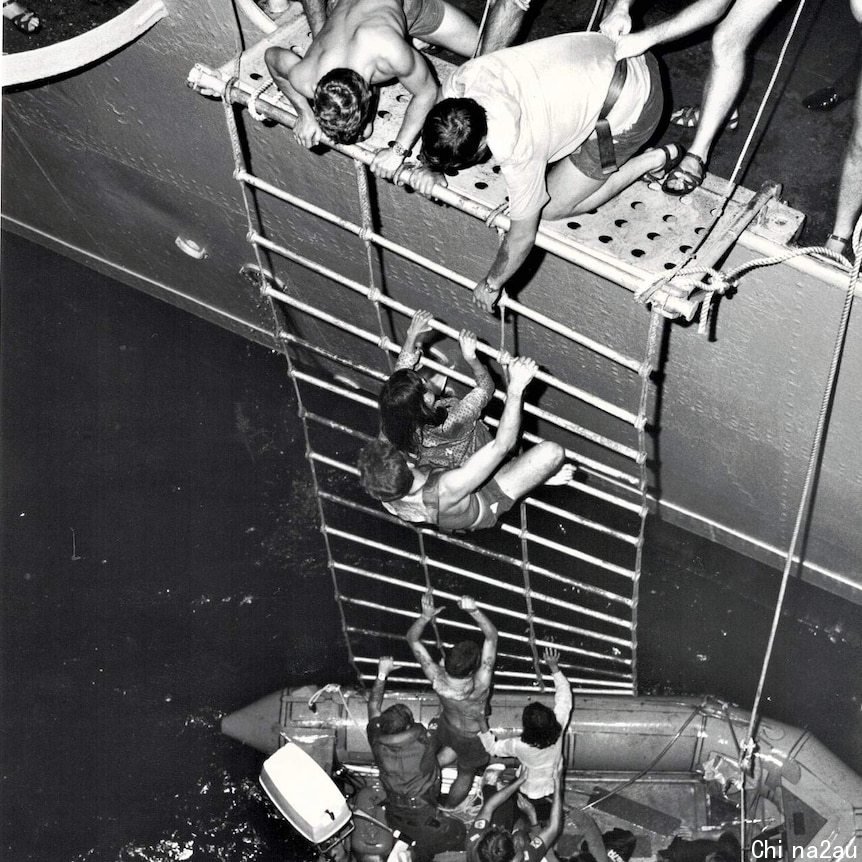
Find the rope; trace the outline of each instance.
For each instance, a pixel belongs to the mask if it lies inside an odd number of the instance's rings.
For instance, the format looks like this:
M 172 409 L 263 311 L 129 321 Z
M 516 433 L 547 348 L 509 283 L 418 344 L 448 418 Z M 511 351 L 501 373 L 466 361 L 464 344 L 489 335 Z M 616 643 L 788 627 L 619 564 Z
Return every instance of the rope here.
M 859 280 L 862 263 L 862 217 L 859 218 L 853 233 L 854 263 L 851 272 L 838 324 L 833 352 L 817 420 L 795 524 L 783 570 L 781 584 L 747 731 L 747 740 L 743 746 L 740 765 L 743 776 L 751 767 L 756 747 L 754 736 L 766 677 L 773 651 L 788 584 L 801 536 L 803 524 L 809 511 L 814 489 L 814 479 L 820 463 L 826 427 L 831 409 L 838 372 L 840 366 L 856 288 Z M 744 813 L 744 777 L 741 792 L 741 809 Z M 743 823 L 741 843 L 745 849 L 745 832 Z
M 589 20 L 586 30 L 588 32 L 592 30 L 604 6 L 604 0 L 596 0 L 593 11 Z
M 679 739 L 684 731 L 694 718 L 698 715 L 703 707 L 703 703 L 700 707 L 696 707 L 683 723 L 676 733 L 652 762 L 635 776 L 618 785 L 597 799 L 590 801 L 579 810 L 584 811 L 595 806 L 609 798 L 619 793 L 639 780 L 653 769 L 670 749 Z
M 288 366 L 288 373 L 296 395 L 298 414 L 302 421 L 306 455 L 311 472 L 315 496 L 327 558 L 327 564 L 333 586 L 335 600 L 338 606 L 342 632 L 349 660 L 360 683 L 362 679 L 361 671 L 356 663 L 347 629 L 347 624 L 334 565 L 334 560 L 326 527 L 326 521 L 321 498 L 315 463 L 311 457 L 312 449 L 303 401 L 287 342 L 279 340 Z M 229 98 L 230 82 L 227 83 L 222 98 L 226 123 L 233 153 L 236 172 L 244 171 L 246 167 L 234 114 L 233 105 Z M 256 221 L 252 214 L 252 207 L 249 190 L 244 183 L 240 183 L 249 236 L 255 232 Z M 258 269 L 258 274 L 261 297 L 266 296 L 267 284 L 265 270 L 259 248 L 252 242 Z M 274 323 L 274 332 L 278 333 L 282 328 L 279 321 L 275 303 L 270 298 L 269 303 Z
M 367 167 L 361 162 L 354 160 L 354 164 L 363 226 L 359 235 L 365 246 L 368 269 L 369 287 L 368 298 L 372 303 L 376 314 L 380 339 L 379 346 L 384 353 L 390 374 L 395 370 L 391 355 L 386 348 L 386 338 L 380 306 L 378 299 L 381 292 L 376 283 L 374 260 L 376 246 L 372 245 L 368 235 L 374 231 L 374 223 L 367 172 Z
M 490 9 L 494 3 L 494 0 L 486 0 L 481 20 L 478 29 L 476 45 L 472 54 L 472 58 L 476 58 L 479 53 L 485 30 Z M 497 0 L 497 2 L 503 2 L 503 0 Z
M 659 310 L 653 310 L 651 315 L 644 361 L 641 374 L 641 384 L 636 425 L 638 440 L 639 489 L 642 505 L 639 520 L 639 526 L 635 551 L 635 560 L 632 593 L 632 647 L 632 693 L 637 695 L 637 661 L 639 590 L 642 567 L 646 520 L 648 512 L 647 499 L 649 480 L 647 461 L 647 411 L 653 371 L 657 368 L 663 323 L 663 318 Z
M 527 510 L 526 504 L 522 501 L 520 505 L 520 519 L 521 523 L 520 540 L 522 560 L 522 571 L 524 582 L 524 593 L 527 615 L 529 642 L 532 655 L 534 670 L 540 691 L 545 692 L 545 686 L 538 652 L 534 622 L 534 611 L 532 601 L 532 596 L 528 547 Z
M 433 590 L 428 564 L 428 559 L 426 553 L 423 533 L 420 528 L 414 528 L 417 536 L 420 553 L 420 563 L 423 571 L 426 590 Z M 431 621 L 437 648 L 441 657 L 445 656 L 442 640 L 437 623 L 436 615 Z

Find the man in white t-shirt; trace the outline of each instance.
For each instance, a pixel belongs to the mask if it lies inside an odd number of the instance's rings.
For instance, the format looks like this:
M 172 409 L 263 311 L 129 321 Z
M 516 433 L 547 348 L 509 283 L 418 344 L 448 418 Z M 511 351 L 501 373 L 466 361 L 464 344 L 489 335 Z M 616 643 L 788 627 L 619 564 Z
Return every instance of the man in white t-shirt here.
M 435 183 L 447 184 L 440 173 L 473 166 L 491 155 L 499 165 L 508 189 L 511 226 L 486 277 L 474 287 L 474 303 L 491 312 L 505 283 L 519 269 L 534 244 L 540 218 L 558 219 L 601 206 L 645 173 L 659 170 L 682 152 L 674 145 L 633 156 L 652 135 L 662 113 L 663 95 L 657 64 L 650 54 L 628 60 L 626 81 L 607 117 L 613 138 L 617 169 L 611 173 L 603 172 L 595 129 L 616 69 L 613 41 L 596 32 L 558 35 L 471 59 L 454 72 L 443 87 L 442 98 L 425 119 L 422 136 L 424 169 L 418 169 L 410 183 L 420 192 L 430 194 Z

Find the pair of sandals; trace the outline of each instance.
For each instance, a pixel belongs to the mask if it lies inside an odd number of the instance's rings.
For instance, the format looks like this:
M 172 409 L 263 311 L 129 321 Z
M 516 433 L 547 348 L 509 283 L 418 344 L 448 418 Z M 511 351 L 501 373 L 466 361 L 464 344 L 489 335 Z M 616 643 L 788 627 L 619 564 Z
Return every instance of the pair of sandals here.
M 691 193 L 703 183 L 706 171 L 706 165 L 702 158 L 686 150 L 677 144 L 665 144 L 659 148 L 665 153 L 665 163 L 659 168 L 644 175 L 647 181 L 660 183 L 663 191 L 667 194 L 672 196 L 681 197 Z M 690 167 L 686 167 L 685 160 L 689 160 Z
M 40 18 L 34 11 L 25 8 L 22 12 L 8 19 L 15 28 L 26 35 L 31 35 L 40 31 L 42 27 L 42 23 Z M 6 0 L 3 2 L 4 18 L 6 18 L 5 11 L 8 6 L 20 5 L 17 0 Z

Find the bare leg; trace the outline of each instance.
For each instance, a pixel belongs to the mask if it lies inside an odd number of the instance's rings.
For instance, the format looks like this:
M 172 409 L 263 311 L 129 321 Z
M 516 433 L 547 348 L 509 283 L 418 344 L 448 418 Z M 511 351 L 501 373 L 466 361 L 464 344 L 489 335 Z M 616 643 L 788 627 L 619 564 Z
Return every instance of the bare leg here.
M 442 767 L 452 765 L 457 759 L 457 754 L 453 749 L 447 746 L 445 746 L 437 752 L 437 758 L 438 764 Z
M 597 208 L 613 198 L 647 172 L 659 169 L 666 163 L 666 153 L 660 149 L 651 149 L 632 158 L 604 180 L 597 180 L 586 176 L 567 158 L 556 163 L 551 169 L 548 176 L 548 191 L 551 199 L 543 212 L 543 218 L 549 220 L 559 219 Z
M 747 51 L 752 40 L 769 15 L 778 5 L 781 0 L 738 0 L 715 30 L 712 42 L 712 58 L 710 71 L 705 86 L 701 115 L 697 130 L 689 152 L 699 156 L 706 164 L 714 140 L 738 99 L 744 76 Z M 683 161 L 682 166 L 691 167 Z
M 548 441 L 543 441 L 522 455 L 507 463 L 493 476 L 503 492 L 512 499 L 519 499 L 543 483 L 560 469 L 565 459 L 565 452 L 559 444 Z
M 854 123 L 845 153 L 839 190 L 833 234 L 839 237 L 850 238 L 857 219 L 862 208 L 862 72 L 860 72 L 860 79 L 855 98 L 854 109 Z M 838 249 L 833 242 L 833 249 L 845 254 L 846 248 Z
M 461 10 L 448 3 L 444 3 L 445 11 L 440 25 L 434 32 L 421 37 L 425 41 L 433 45 L 445 48 L 463 57 L 471 57 L 475 48 L 478 38 L 478 28 L 475 22 Z
M 529 6 L 529 2 L 520 4 L 515 0 L 495 0 L 493 7 L 489 10 L 479 54 L 483 55 L 508 46 L 512 44 L 518 35 L 525 13 L 525 8 Z
M 459 766 L 457 775 L 451 786 L 445 802 L 445 808 L 454 808 L 466 799 L 471 789 L 476 772 L 470 769 L 465 769 Z

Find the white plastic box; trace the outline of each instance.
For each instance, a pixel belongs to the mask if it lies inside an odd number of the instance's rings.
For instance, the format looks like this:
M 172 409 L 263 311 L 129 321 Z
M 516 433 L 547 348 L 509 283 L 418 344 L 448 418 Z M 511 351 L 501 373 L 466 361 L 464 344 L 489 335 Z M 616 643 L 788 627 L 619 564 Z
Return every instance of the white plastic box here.
M 260 783 L 280 813 L 307 839 L 315 844 L 321 844 L 336 835 L 351 819 L 351 811 L 338 787 L 314 759 L 294 743 L 289 742 L 264 762 L 260 778 Z

